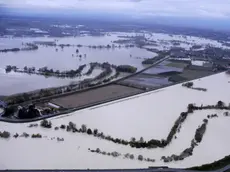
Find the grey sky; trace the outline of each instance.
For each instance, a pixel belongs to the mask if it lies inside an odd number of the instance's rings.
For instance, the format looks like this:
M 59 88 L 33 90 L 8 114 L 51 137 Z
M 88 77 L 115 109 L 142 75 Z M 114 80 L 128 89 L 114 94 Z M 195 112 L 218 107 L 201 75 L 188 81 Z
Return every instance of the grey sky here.
M 0 4 L 6 5 L 10 7 L 15 7 L 22 8 L 20 7 L 37 8 L 67 8 L 85 10 L 98 10 L 106 12 L 107 11 L 122 12 L 129 13 L 137 17 L 140 16 L 173 16 L 188 17 L 223 18 L 230 18 L 230 0 L 0 0 Z

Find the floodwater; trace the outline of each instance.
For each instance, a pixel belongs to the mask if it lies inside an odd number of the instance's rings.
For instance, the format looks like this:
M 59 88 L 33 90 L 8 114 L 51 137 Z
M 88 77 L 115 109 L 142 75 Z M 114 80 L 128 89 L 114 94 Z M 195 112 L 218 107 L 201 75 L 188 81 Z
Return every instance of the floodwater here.
M 160 50 L 167 50 L 171 48 L 172 47 L 180 47 L 185 49 L 188 50 L 194 45 L 201 45 L 202 47 L 209 46 L 217 47 L 222 48 L 229 49 L 229 47 L 225 46 L 221 43 L 216 40 L 208 39 L 200 37 L 191 36 L 177 35 L 173 35 L 161 33 L 146 33 L 145 36 L 149 41 L 155 41 L 157 42 L 157 46 L 151 45 L 144 46 L 147 48 L 156 48 Z M 168 41 L 180 41 L 180 45 L 179 46 L 175 46 L 170 42 Z M 159 42 L 163 41 L 167 43 L 163 45 Z
M 64 48 L 63 52 L 60 47 L 56 53 L 56 47 L 39 47 L 39 49 L 35 51 L 24 51 L 15 53 L 11 52 L 7 53 L 2 53 L 0 56 L 0 60 L 1 62 L 0 67 L 4 68 L 8 65 L 15 65 L 22 69 L 25 66 L 31 67 L 32 66 L 39 68 L 46 66 L 53 69 L 58 70 L 66 70 L 75 69 L 79 66 L 83 64 L 88 64 L 91 62 L 101 62 L 99 63 L 108 62 L 117 65 L 127 64 L 136 66 L 138 69 L 142 69 L 143 67 L 141 63 L 143 60 L 143 58 L 152 58 L 153 54 L 143 49 L 135 48 L 124 48 L 112 50 L 102 49 L 103 50 L 95 49 L 97 50 L 84 47 L 79 49 L 79 54 L 81 54 L 83 58 L 76 57 L 76 47 Z M 142 59 L 135 58 L 137 57 L 142 57 Z M 86 54 L 86 57 L 83 55 Z M 132 57 L 129 56 L 132 55 Z
M 156 54 L 136 47 L 132 48 L 98 49 L 93 49 L 86 47 L 76 48 L 78 47 L 64 47 L 63 50 L 59 47 L 58 47 L 56 52 L 56 47 L 39 46 L 39 49 L 35 51 L 26 51 L 3 53 L 0 54 L 0 76 L 1 81 L 0 88 L 0 95 L 7 95 L 21 92 L 25 92 L 37 89 L 58 86 L 65 85 L 74 80 L 72 79 L 68 79 L 46 78 L 42 76 L 38 76 L 21 74 L 4 74 L 3 69 L 8 65 L 14 65 L 20 68 L 24 68 L 25 66 L 39 68 L 46 66 L 55 70 L 65 71 L 66 70 L 77 69 L 80 65 L 87 64 L 91 62 L 101 62 L 99 63 L 108 62 L 111 64 L 120 65 L 126 65 L 124 64 L 132 65 L 138 68 L 139 70 L 145 67 L 140 63 L 144 60 L 142 59 L 151 58 L 157 55 Z M 121 39 L 117 37 L 118 33 L 110 36 L 96 37 L 89 36 L 79 37 L 51 38 L 49 37 L 31 38 L 0 38 L 0 49 L 18 47 L 23 47 L 22 43 L 30 43 L 34 41 L 57 41 L 57 44 L 68 44 L 75 45 L 79 44 L 87 46 L 88 45 L 112 45 L 112 40 Z M 78 55 L 82 55 L 82 58 L 77 57 L 76 49 L 80 49 Z
M 6 74 L 4 69 L 0 69 L 0 76 L 1 80 L 0 87 L 0 95 L 8 95 L 31 91 L 43 88 L 48 88 L 68 85 L 74 82 L 76 82 L 84 79 L 93 77 L 97 75 L 103 71 L 100 69 L 95 69 L 92 74 L 91 76 L 85 76 L 74 78 L 66 78 L 62 79 L 54 77 L 46 77 L 38 75 L 30 75 L 28 74 L 11 72 Z
M 80 133 L 70 133 L 62 130 L 44 129 L 39 127 L 31 128 L 26 127 L 30 124 L 13 124 L 0 122 L 2 131 L 6 130 L 13 134 L 26 132 L 30 134 L 37 133 L 41 133 L 44 137 L 41 139 L 24 138 L 20 137 L 16 139 L 12 137 L 9 139 L 0 139 L 0 150 L 2 157 L 0 165 L 0 169 L 42 169 L 81 169 L 90 169 L 145 168 L 152 166 L 166 166 L 178 168 L 183 168 L 205 164 L 218 160 L 229 154 L 230 150 L 230 139 L 229 135 L 230 129 L 229 125 L 230 117 L 224 117 L 222 110 L 206 110 L 202 111 L 196 111 L 187 117 L 186 121 L 183 124 L 180 133 L 177 133 L 177 139 L 173 139 L 172 143 L 165 148 L 145 149 L 138 149 L 120 145 Z M 77 124 L 78 129 L 83 123 L 92 129 L 97 128 L 106 135 L 110 135 L 116 138 L 120 138 L 128 140 L 132 137 L 139 138 L 143 136 L 144 140 L 166 138 L 172 126 L 182 111 L 186 111 L 188 103 L 195 103 L 198 105 L 210 105 L 215 104 L 220 100 L 228 104 L 230 92 L 228 88 L 230 77 L 224 73 L 222 73 L 200 79 L 194 81 L 194 86 L 199 87 L 207 88 L 208 92 L 202 92 L 185 88 L 180 84 L 131 97 L 111 102 L 82 110 L 50 119 L 52 122 L 53 128 L 62 124 L 67 124 L 71 121 Z M 196 129 L 209 114 L 216 114 L 220 117 L 214 119 L 210 119 L 205 133 L 202 142 L 195 148 L 192 156 L 182 161 L 166 163 L 160 160 L 161 156 L 168 156 L 174 154 L 178 154 L 190 146 L 191 141 L 194 137 Z M 122 157 L 114 158 L 110 156 L 106 156 L 90 153 L 87 148 L 95 149 L 99 148 L 103 151 L 111 152 L 116 151 L 123 154 L 130 153 L 134 154 L 135 160 L 129 160 Z M 136 161 L 137 155 L 142 155 L 147 158 L 155 158 L 156 163 Z M 66 140 L 63 142 L 57 142 L 56 139 L 52 140 L 51 137 L 60 137 Z

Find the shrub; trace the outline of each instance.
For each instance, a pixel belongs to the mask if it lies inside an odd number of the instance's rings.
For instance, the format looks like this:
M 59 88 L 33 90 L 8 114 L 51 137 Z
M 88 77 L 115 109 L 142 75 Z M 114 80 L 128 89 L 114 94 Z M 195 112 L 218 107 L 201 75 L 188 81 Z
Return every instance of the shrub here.
M 111 141 L 112 139 L 113 138 L 109 135 L 105 137 L 105 139 Z
M 118 157 L 120 154 L 117 152 L 113 152 L 110 154 L 114 157 Z
M 139 141 L 141 143 L 145 142 L 144 141 L 143 137 L 141 137 Z
M 29 137 L 29 134 L 25 132 L 21 135 L 21 137 L 25 137 L 25 138 Z
M 84 123 L 81 127 L 83 133 L 87 132 L 87 127 Z
M 194 105 L 193 104 L 189 104 L 187 108 L 188 109 L 188 113 L 193 113 L 194 107 Z
M 37 125 L 39 124 L 30 124 L 28 127 L 30 128 L 35 127 L 39 126 Z
M 216 106 L 219 107 L 223 107 L 225 105 L 223 101 L 218 101 Z
M 98 129 L 94 129 L 93 132 L 94 135 L 96 136 L 98 133 Z
M 40 124 L 40 126 L 44 127 L 45 128 L 52 128 L 52 123 L 51 122 L 46 120 L 42 120 Z
M 64 141 L 64 138 L 61 138 L 57 137 L 57 141 Z
M 116 71 L 119 72 L 135 73 L 137 70 L 137 68 L 133 66 L 127 65 L 119 65 L 121 66 L 117 66 Z
M 74 122 L 69 122 L 69 126 L 72 131 L 76 129 L 76 124 L 72 123 Z
M 203 123 L 199 128 L 197 128 L 195 135 L 195 139 L 197 142 L 201 142 L 202 139 L 205 131 L 206 131 L 206 127 L 207 123 Z
M 133 136 L 130 140 L 130 142 L 135 142 L 136 140 Z
M 125 158 L 129 158 L 130 156 L 130 154 L 128 153 L 124 155 Z
M 69 125 L 68 126 L 67 124 L 66 130 L 68 133 L 71 129 Z
M 20 135 L 17 133 L 12 137 L 16 138 Z
M 128 141 L 122 140 L 121 139 L 121 144 L 126 145 L 128 145 Z
M 42 135 L 38 133 L 39 134 L 32 134 L 31 138 L 42 138 Z
M 134 159 L 134 155 L 132 154 L 130 154 L 130 159 Z
M 229 112 L 224 112 L 224 116 L 229 116 Z
M 121 141 L 121 140 L 117 138 L 115 139 L 115 143 L 119 143 L 120 145 Z
M 92 135 L 92 131 L 89 127 L 89 129 L 87 129 L 87 133 L 88 135 Z
M 0 137 L 3 138 L 9 138 L 10 137 L 10 133 L 7 131 L 3 131 L 5 132 L 0 132 Z
M 143 157 L 144 156 L 140 155 L 138 156 L 138 160 L 143 161 Z
M 99 148 L 97 148 L 96 151 L 98 153 L 100 153 L 101 152 Z
M 61 129 L 65 129 L 66 127 L 66 126 L 62 124 L 60 127 Z
M 188 88 L 190 88 L 194 85 L 193 82 L 188 82 L 181 85 Z
M 204 123 L 208 123 L 208 119 L 204 119 L 203 121 Z
M 179 115 L 182 117 L 187 117 L 188 113 L 187 112 L 183 112 Z

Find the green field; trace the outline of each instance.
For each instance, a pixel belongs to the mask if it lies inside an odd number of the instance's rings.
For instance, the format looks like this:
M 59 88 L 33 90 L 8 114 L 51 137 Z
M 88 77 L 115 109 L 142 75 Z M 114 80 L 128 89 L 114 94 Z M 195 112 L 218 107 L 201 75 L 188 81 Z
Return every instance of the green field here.
M 188 64 L 181 62 L 171 62 L 167 64 L 166 65 L 166 66 L 173 67 L 181 68 L 185 68 Z
M 180 74 L 179 74 L 180 76 L 189 80 L 191 80 L 207 76 L 215 73 L 211 71 L 193 70 L 187 69 L 186 69 Z

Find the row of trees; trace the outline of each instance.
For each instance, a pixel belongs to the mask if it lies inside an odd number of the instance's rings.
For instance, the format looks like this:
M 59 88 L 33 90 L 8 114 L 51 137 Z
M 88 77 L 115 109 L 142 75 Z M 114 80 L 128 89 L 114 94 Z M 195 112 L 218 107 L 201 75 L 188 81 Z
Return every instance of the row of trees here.
M 91 129 L 86 127 L 86 125 L 82 125 L 80 129 L 77 129 L 76 124 L 75 124 L 71 122 L 66 128 L 68 132 L 69 131 L 84 133 L 89 134 L 87 135 L 92 135 L 101 139 L 104 139 L 118 144 L 127 145 L 137 148 L 147 148 L 166 147 L 172 140 L 177 132 L 179 132 L 180 128 L 182 124 L 186 119 L 188 115 L 193 113 L 196 110 L 202 110 L 202 108 L 206 109 L 209 107 L 213 107 L 211 106 L 202 106 L 198 107 L 192 104 L 189 104 L 186 112 L 182 112 L 178 118 L 175 122 L 168 135 L 166 139 L 159 140 L 155 139 L 152 139 L 148 141 L 144 141 L 143 137 L 139 140 L 133 138 L 132 137 L 130 141 L 122 139 L 116 138 L 106 135 L 102 132 L 99 132 L 98 129 Z M 226 109 L 230 110 L 230 107 L 223 106 L 223 105 L 220 100 L 215 106 L 214 104 L 215 109 Z M 202 134 L 200 135 L 204 135 L 199 131 L 203 131 L 204 130 L 200 130 L 196 132 Z M 206 123 L 208 121 L 204 120 L 205 124 Z
M 84 74 L 89 75 L 91 75 L 94 69 L 96 68 L 97 64 L 98 63 L 90 63 L 90 67 L 89 70 Z
M 123 154 L 120 153 L 115 151 L 114 152 L 110 152 L 102 151 L 98 148 L 96 150 L 90 149 L 89 150 L 90 152 L 99 154 L 104 155 L 115 157 L 115 158 L 122 157 L 126 159 L 135 160 L 150 162 L 155 162 L 155 159 L 148 158 L 144 158 L 142 155 L 138 155 L 136 159 L 134 155 L 129 153 Z
M 205 91 L 204 92 L 208 90 L 206 88 L 194 87 L 192 86 L 194 85 L 193 82 L 186 82 L 188 83 L 183 83 L 182 86 L 185 87 L 195 90 L 201 91 Z
M 99 64 L 101 63 L 96 63 L 92 65 L 91 66 L 91 71 L 97 66 L 102 68 L 104 71 L 97 76 L 93 78 L 84 80 L 79 83 L 75 84 L 71 84 L 67 86 L 57 87 L 59 88 L 41 89 L 41 90 L 28 93 L 19 94 L 11 96 L 5 98 L 5 100 L 8 104 L 12 106 L 13 105 L 22 103 L 26 101 L 33 101 L 40 98 L 55 95 L 64 93 L 72 91 L 78 89 L 83 89 L 88 88 L 109 82 L 119 76 L 119 72 L 117 70 L 116 72 L 113 76 L 107 77 L 107 76 L 111 75 L 112 71 L 111 67 L 112 68 L 116 69 L 116 65 L 111 65 L 108 63 Z M 82 65 L 75 71 L 71 73 L 81 73 L 82 70 L 85 65 Z M 7 112 L 6 116 L 10 116 L 8 112 L 12 112 L 11 111 L 7 111 Z M 43 69 L 39 71 L 45 71 L 49 69 L 47 69 Z M 32 69 L 24 68 L 27 70 L 31 70 Z M 17 68 L 16 66 L 12 68 Z
M 195 134 L 195 138 L 193 138 L 197 141 L 196 142 L 200 143 L 202 140 L 204 134 L 206 130 L 206 128 L 208 121 L 207 119 L 204 119 L 203 124 L 199 127 L 197 129 Z
M 7 65 L 5 69 L 6 73 L 8 73 L 12 71 L 16 72 L 18 69 L 16 66 Z
M 119 72 L 133 73 L 135 73 L 137 70 L 137 68 L 133 66 L 129 65 L 121 65 L 117 66 L 116 70 Z
M 193 155 L 193 151 L 196 146 L 198 146 L 198 142 L 199 144 L 201 142 L 207 127 L 208 121 L 207 119 L 204 119 L 202 125 L 198 127 L 195 133 L 194 138 L 193 140 L 192 138 L 191 144 L 189 148 L 187 148 L 178 155 L 172 154 L 174 155 L 168 156 L 162 156 L 161 160 L 162 160 L 167 163 L 168 162 L 175 161 L 179 161 L 183 160 L 188 157 Z M 100 149 L 95 149 L 97 150 L 90 150 L 91 152 L 95 152 L 103 155 L 107 155 L 109 156 L 114 154 L 114 157 L 117 157 L 122 155 L 119 153 L 113 153 L 113 154 L 105 152 L 100 151 Z M 220 101 L 219 100 L 216 106 L 217 107 L 223 107 L 223 103 Z M 191 107 L 192 109 L 195 108 L 196 110 L 196 107 L 191 104 L 189 106 L 188 104 L 188 109 L 190 109 L 189 111 L 191 112 Z M 138 156 L 138 160 L 142 160 L 151 161 L 150 159 L 145 159 L 140 156 Z M 124 156 L 127 158 L 129 158 L 130 157 L 130 154 L 128 154 Z M 144 141 L 142 137 L 139 142 L 143 143 Z M 132 138 L 131 141 L 134 142 L 135 142 L 135 138 Z M 184 114 L 180 116 L 184 116 L 185 114 L 186 113 L 182 113 Z
M 161 160 L 162 160 L 167 163 L 167 162 L 178 161 L 184 160 L 186 158 L 193 155 L 193 151 L 196 146 L 201 142 L 203 137 L 206 130 L 206 127 L 208 123 L 208 120 L 206 119 L 204 119 L 202 125 L 198 127 L 195 133 L 194 139 L 192 139 L 190 147 L 187 148 L 178 155 L 172 154 L 174 155 L 168 156 L 162 156 Z
M 106 45 L 101 45 L 95 46 L 97 45 L 91 45 L 87 46 L 87 47 L 95 49 L 102 49 L 107 48 L 105 49 L 109 49 L 113 48 L 111 49 L 118 48 L 122 48 L 121 44 L 120 46 L 119 44 L 118 46 L 114 44 L 111 45 L 107 44 L 109 45 L 104 46 Z M 135 46 L 131 44 L 127 44 L 123 47 L 128 48 L 132 48 Z
M 163 58 L 167 55 L 166 52 L 157 52 L 160 54 L 156 56 L 155 57 L 146 59 L 142 61 L 142 64 L 145 65 L 151 65 Z
M 132 48 L 136 46 L 132 44 L 127 44 L 124 46 L 112 44 L 111 46 L 110 44 L 104 45 L 88 45 L 76 44 L 78 45 L 70 44 L 60 44 L 52 43 L 48 44 L 44 42 L 45 43 L 35 43 L 37 44 L 46 46 L 59 47 L 63 48 L 66 47 L 76 47 L 80 48 L 82 47 L 86 47 L 94 49 L 106 49 L 104 48 L 108 49 L 121 48 L 123 47 L 128 48 Z M 77 48 L 76 53 L 80 52 L 79 51 Z M 115 41 L 114 43 L 116 43 Z
M 187 116 L 187 113 L 183 113 L 183 115 L 181 115 L 175 123 L 171 130 L 166 140 L 160 140 L 152 139 L 148 141 L 144 141 L 143 137 L 142 139 L 141 137 L 140 140 L 134 139 L 136 138 L 131 138 L 131 140 L 129 141 L 123 139 L 115 138 L 114 138 L 110 136 L 106 136 L 103 132 L 99 132 L 98 129 L 91 129 L 86 127 L 86 125 L 82 125 L 80 129 L 77 129 L 76 124 L 75 124 L 72 122 L 70 122 L 68 126 L 63 125 L 59 128 L 65 129 L 68 131 L 76 132 L 85 133 L 89 135 L 92 135 L 99 138 L 114 142 L 114 143 L 126 145 L 130 145 L 131 147 L 140 148 L 147 148 L 164 147 L 168 145 L 171 141 L 177 130 L 180 124 L 184 121 Z
M 35 67 L 29 67 L 25 66 L 21 71 L 18 67 L 9 65 L 6 66 L 5 70 L 7 73 L 12 71 L 17 72 L 32 74 L 42 75 L 47 76 L 52 76 L 64 78 L 68 77 L 72 78 L 74 77 L 81 76 L 82 74 L 83 69 L 87 66 L 84 64 L 85 65 L 80 65 L 77 70 L 62 71 L 50 69 L 47 67 L 39 68 L 37 71 Z
M 10 133 L 7 131 L 5 131 L 1 132 L 0 130 L 0 138 L 5 138 L 6 139 L 10 137 Z
M 34 74 L 48 76 L 65 77 L 69 77 L 73 78 L 74 77 L 81 76 L 82 74 L 83 69 L 86 67 L 86 64 L 82 65 L 80 65 L 77 70 L 62 71 L 50 69 L 47 67 L 45 67 L 39 68 L 37 71 L 35 67 L 28 67 L 26 66 L 22 69 L 20 69 L 16 66 L 7 65 L 5 69 L 5 70 L 7 73 L 12 71 L 17 72 L 21 72 L 30 74 Z M 111 68 L 115 68 L 117 71 L 130 72 L 135 72 L 136 70 L 136 68 L 128 65 L 122 65 L 117 67 L 106 62 L 101 64 L 102 63 L 93 62 L 95 63 L 90 63 L 90 67 L 88 71 L 84 74 L 87 75 L 91 75 L 93 71 L 96 67 L 99 67 L 105 70 L 104 72 L 100 74 L 99 78 L 102 76 L 110 74 L 112 70 Z M 96 77 L 95 79 L 97 79 Z
M 29 137 L 34 138 L 38 139 L 36 138 L 43 138 L 42 134 L 38 133 L 34 134 L 29 134 L 25 132 L 23 132 L 23 133 L 19 135 L 18 133 L 13 134 L 13 136 L 15 139 L 19 137 L 22 137 L 27 138 Z M 0 132 L 0 138 L 6 138 L 4 139 L 10 138 L 11 134 L 10 132 L 6 131 L 2 132 Z M 64 141 L 64 138 L 61 138 L 57 137 L 57 141 Z M 54 138 L 51 138 L 52 141 Z
M 13 52 L 17 52 L 20 51 L 20 48 L 14 48 L 10 49 L 1 49 L 0 52 L 1 53 Z
M 22 49 L 18 48 L 5 49 L 1 49 L 0 52 L 1 53 L 13 52 L 26 51 L 37 50 L 38 48 L 38 46 L 34 44 L 30 43 L 26 43 L 28 44 L 24 44 L 27 46 L 24 48 L 20 48 Z
M 126 145 L 130 145 L 130 143 L 135 144 L 135 148 L 137 144 L 141 146 L 145 145 L 149 142 L 144 141 L 143 137 L 142 137 L 138 140 L 134 139 L 136 138 L 131 138 L 131 140 L 130 141 L 126 141 L 118 138 L 114 139 L 114 138 L 110 136 L 106 136 L 103 132 L 99 132 L 99 130 L 97 129 L 91 129 L 89 128 L 85 125 L 83 125 L 79 128 L 77 128 L 76 124 L 70 121 L 68 125 L 62 125 L 61 124 L 60 129 L 66 130 L 68 132 L 74 132 L 82 133 L 103 139 L 111 141 L 115 143 Z M 198 144 L 201 141 L 206 129 L 206 125 L 208 124 L 208 120 L 204 119 L 202 125 L 197 128 L 196 132 L 189 148 L 187 148 L 178 155 L 172 154 L 174 155 L 168 156 L 162 156 L 161 160 L 165 162 L 178 161 L 183 160 L 188 157 L 192 155 L 194 149 Z M 219 101 L 215 104 L 217 105 L 200 106 L 196 106 L 193 104 L 189 104 L 186 112 L 182 112 L 175 124 L 180 125 L 184 122 L 187 116 L 187 115 L 192 113 L 196 110 L 200 110 L 205 109 L 209 107 L 214 107 L 217 109 L 222 109 L 222 108 L 230 110 L 230 106 L 225 106 L 225 102 Z M 141 161 L 153 162 L 156 160 L 148 158 L 144 158 L 142 155 L 138 155 L 136 159 L 133 154 L 126 153 L 128 154 L 123 154 L 116 152 L 108 152 L 102 151 L 98 148 L 99 149 L 93 150 L 89 149 L 91 152 L 109 156 L 116 157 L 121 157 L 133 160 L 135 159 Z M 46 128 L 52 128 L 52 124 L 50 121 L 45 120 L 41 121 L 40 126 Z M 5 132 L 5 134 L 4 134 L 0 132 L 0 137 L 1 137 L 7 138 L 10 137 L 9 133 Z M 43 137 L 39 134 L 34 134 L 30 136 L 33 138 L 39 138 Z M 55 131 L 59 129 L 59 127 L 55 127 Z M 172 127 L 174 132 L 176 127 Z M 64 139 L 59 139 L 60 141 L 64 141 Z M 9 136 L 5 137 L 5 135 Z M 148 147 L 146 148 L 150 148 L 152 147 Z

